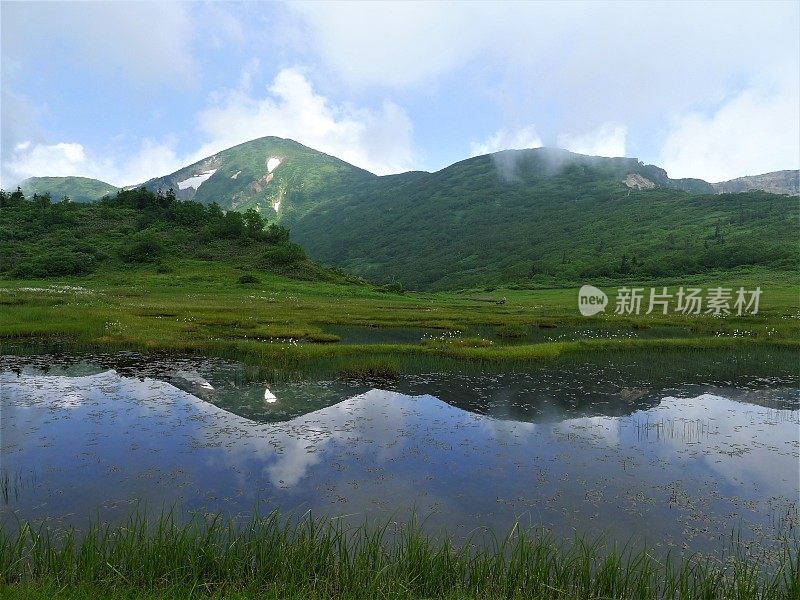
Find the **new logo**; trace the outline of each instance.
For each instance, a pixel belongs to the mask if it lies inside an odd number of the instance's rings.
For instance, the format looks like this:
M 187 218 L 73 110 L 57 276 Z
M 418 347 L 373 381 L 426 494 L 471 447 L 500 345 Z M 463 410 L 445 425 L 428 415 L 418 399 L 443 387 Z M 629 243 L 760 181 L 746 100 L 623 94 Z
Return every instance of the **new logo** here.
M 600 312 L 604 311 L 608 303 L 608 297 L 603 291 L 591 285 L 584 285 L 579 289 L 578 300 L 578 305 L 580 313 L 584 316 L 592 316 Z

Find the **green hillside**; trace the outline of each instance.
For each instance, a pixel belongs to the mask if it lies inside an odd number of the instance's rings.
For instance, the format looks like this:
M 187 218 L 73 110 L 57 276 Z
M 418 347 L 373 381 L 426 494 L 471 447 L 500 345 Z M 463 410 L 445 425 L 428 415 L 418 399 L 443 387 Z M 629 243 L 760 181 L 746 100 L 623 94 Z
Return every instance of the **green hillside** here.
M 108 194 L 116 192 L 119 188 L 106 182 L 90 178 L 69 176 L 71 177 L 32 177 L 21 182 L 19 186 L 25 195 L 31 197 L 35 194 L 50 194 L 52 200 L 57 201 L 66 195 L 72 202 L 89 202 L 97 200 Z
M 210 270 L 220 265 L 241 270 L 244 279 L 257 281 L 259 273 L 279 274 L 311 281 L 355 281 L 333 270 L 322 268 L 308 260 L 302 247 L 289 241 L 289 230 L 274 223 L 270 225 L 255 211 L 225 213 L 214 203 L 207 207 L 192 201 L 177 201 L 172 194 L 155 194 L 144 189 L 119 192 L 96 203 L 51 202 L 40 196 L 27 200 L 21 191 L 10 194 L 0 191 L 0 275 L 23 279 L 84 275 L 96 272 L 129 272 L 140 267 L 155 268 L 158 273 L 171 273 L 174 262 L 188 259 L 207 262 Z
M 398 281 L 408 287 L 431 289 L 457 288 L 515 283 L 544 285 L 602 278 L 638 277 L 645 278 L 687 274 L 750 265 L 796 271 L 798 254 L 795 239 L 798 223 L 797 201 L 793 198 L 760 192 L 719 195 L 700 195 L 670 188 L 632 189 L 622 182 L 631 173 L 654 182 L 663 171 L 631 159 L 604 159 L 548 150 L 509 151 L 465 160 L 436 173 L 411 173 L 374 179 L 370 185 L 341 194 L 339 190 L 315 210 L 297 219 L 287 219 L 296 240 L 316 259 L 376 281 Z
M 794 239 L 798 224 L 797 198 L 755 191 L 717 195 L 713 185 L 699 179 L 670 179 L 664 169 L 629 158 L 591 157 L 554 149 L 506 151 L 464 160 L 435 173 L 413 172 L 380 177 L 290 140 L 266 136 L 231 148 L 143 185 L 153 192 L 173 190 L 177 198 L 207 206 L 215 202 L 224 210 L 255 213 L 286 225 L 311 258 L 379 283 L 398 283 L 415 289 L 450 289 L 506 285 L 545 286 L 604 279 L 643 279 L 696 274 L 742 266 L 796 272 L 799 257 Z M 64 193 L 76 200 L 89 197 L 88 184 L 93 181 L 96 198 L 104 183 L 78 178 L 38 178 L 40 194 L 46 182 L 54 201 Z M 766 173 L 764 183 L 775 184 Z

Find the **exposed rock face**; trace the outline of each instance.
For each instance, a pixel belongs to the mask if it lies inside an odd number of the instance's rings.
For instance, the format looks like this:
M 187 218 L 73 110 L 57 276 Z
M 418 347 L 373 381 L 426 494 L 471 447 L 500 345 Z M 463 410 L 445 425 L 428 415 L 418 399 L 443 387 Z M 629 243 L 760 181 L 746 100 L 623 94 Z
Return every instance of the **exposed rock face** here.
M 755 190 L 759 190 L 771 193 L 800 196 L 800 172 L 796 170 L 786 170 L 751 176 L 742 177 L 727 181 L 711 184 L 716 193 L 735 193 Z
M 651 189 L 656 187 L 655 183 L 644 177 L 640 175 L 636 174 L 628 174 L 623 182 L 627 187 L 641 190 L 644 189 Z

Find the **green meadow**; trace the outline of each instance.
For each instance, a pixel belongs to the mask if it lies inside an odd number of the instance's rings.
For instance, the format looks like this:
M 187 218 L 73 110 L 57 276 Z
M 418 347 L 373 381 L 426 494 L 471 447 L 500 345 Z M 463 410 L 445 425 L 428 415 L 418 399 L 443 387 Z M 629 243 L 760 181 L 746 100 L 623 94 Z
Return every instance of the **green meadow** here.
M 797 349 L 800 344 L 800 306 L 797 273 L 784 261 L 769 261 L 715 271 L 710 264 L 697 271 L 671 270 L 672 276 L 653 277 L 634 270 L 579 281 L 604 288 L 612 298 L 605 312 L 588 318 L 579 313 L 575 274 L 552 279 L 549 289 L 531 284 L 483 285 L 459 291 L 404 291 L 399 282 L 379 286 L 309 260 L 284 226 L 266 221 L 256 210 L 223 212 L 219 205 L 177 200 L 172 190 L 154 193 L 143 188 L 118 192 L 95 203 L 52 202 L 47 194 L 26 199 L 22 191 L 0 195 L 0 344 L 24 342 L 71 348 L 131 349 L 225 356 L 270 370 L 279 378 L 300 374 L 390 376 L 403 371 L 457 369 L 468 363 L 523 367 L 528 363 L 583 353 L 604 353 L 619 350 L 670 351 L 770 347 Z M 721 316 L 646 313 L 648 289 L 666 287 L 674 294 L 679 286 L 762 289 L 758 314 Z M 390 335 L 343 340 L 332 328 L 410 328 L 427 333 L 424 340 L 400 343 Z M 640 314 L 615 314 L 614 291 L 623 285 L 645 288 Z M 563 336 L 564 328 L 582 329 L 580 336 Z M 553 335 L 529 336 L 531 330 L 553 331 Z M 628 335 L 608 335 L 608 329 L 622 330 Z M 621 239 L 630 234 L 621 227 Z
M 163 263 L 83 276 L 41 280 L 0 279 L 0 344 L 5 347 L 23 342 L 67 349 L 121 349 L 191 353 L 234 358 L 275 372 L 278 377 L 314 372 L 326 375 L 341 373 L 387 374 L 426 368 L 458 368 L 461 363 L 523 366 L 527 363 L 589 353 L 641 350 L 701 351 L 759 347 L 800 348 L 800 314 L 796 284 L 764 270 L 721 274 L 719 279 L 687 279 L 649 282 L 638 287 L 690 286 L 763 289 L 758 315 L 728 316 L 666 314 L 617 315 L 612 304 L 601 314 L 584 318 L 577 310 L 577 288 L 526 290 L 513 289 L 471 290 L 453 293 L 392 292 L 365 284 L 297 280 L 273 274 L 257 273 L 256 283 L 238 283 L 248 273 L 228 265 L 194 260 L 173 260 L 165 270 Z M 333 325 L 378 328 L 424 328 L 435 333 L 419 343 L 344 343 L 327 329 Z M 535 327 L 557 333 L 562 327 L 584 327 L 587 333 L 579 339 L 508 345 L 499 342 Z M 617 338 L 590 335 L 608 328 L 630 330 L 631 335 Z M 468 333 L 476 328 L 496 334 L 494 340 Z M 604 287 L 613 294 L 619 283 Z M 675 327 L 687 335 L 675 337 Z

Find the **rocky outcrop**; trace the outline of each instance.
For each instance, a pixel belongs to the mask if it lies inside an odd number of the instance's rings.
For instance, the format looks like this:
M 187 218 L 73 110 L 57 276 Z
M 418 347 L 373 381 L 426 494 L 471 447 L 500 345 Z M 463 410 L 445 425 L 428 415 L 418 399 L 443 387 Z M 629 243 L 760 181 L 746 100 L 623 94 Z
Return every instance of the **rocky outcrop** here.
M 627 187 L 640 190 L 645 189 L 651 189 L 656 187 L 655 183 L 644 177 L 640 175 L 636 174 L 628 174 L 623 182 Z
M 778 194 L 783 194 L 795 196 L 800 196 L 800 170 L 784 170 L 757 175 L 741 177 L 727 181 L 711 184 L 716 194 L 729 193 L 736 193 L 757 190 Z

